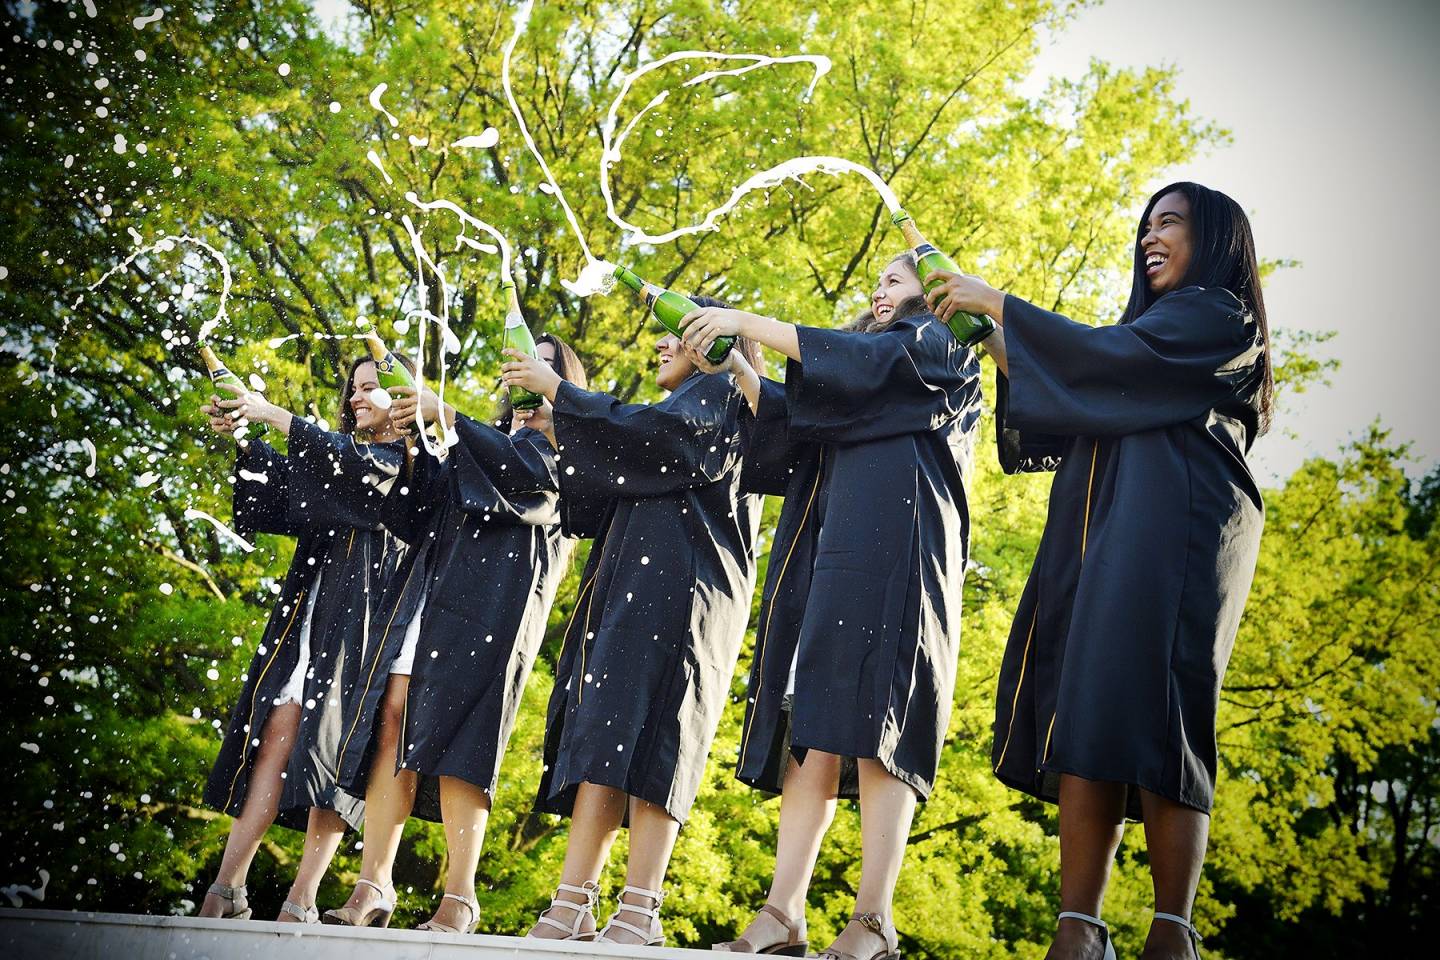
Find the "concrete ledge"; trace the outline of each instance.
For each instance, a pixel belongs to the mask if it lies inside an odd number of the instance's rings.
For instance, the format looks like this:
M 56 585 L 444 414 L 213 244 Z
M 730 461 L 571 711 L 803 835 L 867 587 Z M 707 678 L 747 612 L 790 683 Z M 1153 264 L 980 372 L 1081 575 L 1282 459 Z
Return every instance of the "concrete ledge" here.
M 612 945 L 529 940 L 502 936 L 445 934 L 408 930 L 361 929 L 319 925 L 282 924 L 271 921 L 241 921 L 32 909 L 0 909 L 0 960 L 28 960 L 32 958 L 63 958 L 77 960 L 279 960 L 292 957 L 310 960 L 578 960 L 582 958 L 639 958 L 646 960 L 692 960 L 697 951 L 668 948 L 637 948 Z

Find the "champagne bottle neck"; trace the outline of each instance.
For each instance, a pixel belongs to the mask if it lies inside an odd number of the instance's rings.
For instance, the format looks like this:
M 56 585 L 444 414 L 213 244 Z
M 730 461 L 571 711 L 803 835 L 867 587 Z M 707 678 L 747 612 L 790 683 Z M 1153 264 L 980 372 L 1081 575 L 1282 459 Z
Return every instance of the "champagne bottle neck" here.
M 916 226 L 913 220 L 908 218 L 901 221 L 897 224 L 901 231 L 906 241 L 907 245 L 913 248 L 917 248 L 928 244 Z

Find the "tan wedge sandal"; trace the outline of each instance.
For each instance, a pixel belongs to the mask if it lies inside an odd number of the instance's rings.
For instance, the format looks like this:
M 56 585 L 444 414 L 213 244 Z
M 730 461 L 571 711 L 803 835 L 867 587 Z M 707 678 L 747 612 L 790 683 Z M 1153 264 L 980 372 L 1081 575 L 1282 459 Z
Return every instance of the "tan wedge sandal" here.
M 537 920 L 537 925 L 543 924 L 565 932 L 564 938 L 553 938 L 583 942 L 593 942 L 599 934 L 597 930 L 581 931 L 585 916 L 589 916 L 593 922 L 599 895 L 598 885 L 593 881 L 586 881 L 582 886 L 560 883 L 549 907 Z M 573 915 L 568 925 L 548 916 L 549 912 L 559 908 L 569 909 Z M 560 898 L 560 892 L 566 892 L 586 897 L 582 903 Z
M 876 913 L 854 914 L 850 922 L 858 922 L 865 928 L 883 939 L 886 946 L 866 957 L 836 949 L 833 943 L 818 955 L 819 960 L 875 960 L 900 960 L 900 953 L 898 945 L 898 936 L 894 930 L 893 926 L 887 929 L 884 918 Z
M 658 915 L 665 896 L 665 891 L 656 891 L 625 885 L 618 900 L 616 909 L 596 938 L 596 942 L 614 943 L 630 946 L 663 947 L 666 942 Z M 635 944 L 620 940 L 614 940 L 607 937 L 612 928 L 623 930 L 640 938 L 641 943 Z M 621 913 L 630 913 L 646 918 L 648 923 L 645 929 L 618 918 Z M 644 897 L 654 901 L 654 907 L 647 907 L 627 902 L 622 898 L 627 894 Z
M 769 915 L 786 928 L 787 936 L 785 940 L 764 946 L 756 946 L 744 937 L 731 941 L 712 945 L 712 951 L 796 957 L 805 957 L 808 946 L 805 918 L 792 919 L 773 906 L 766 904 L 760 908 L 760 913 Z
M 432 919 L 417 926 L 417 930 L 436 932 L 462 934 L 469 934 L 474 932 L 479 921 L 478 901 L 457 894 L 445 893 L 442 899 L 452 899 L 464 905 L 469 913 L 469 921 L 463 928 L 449 925 Z
M 253 911 L 248 902 L 247 890 L 245 885 L 231 886 L 215 882 L 209 888 L 206 895 L 213 895 L 229 903 L 230 908 L 221 915 L 220 919 L 247 920 L 251 918 Z
M 357 880 L 357 888 L 362 885 L 370 887 L 380 894 L 380 900 L 363 910 L 344 906 L 325 911 L 321 918 L 322 924 L 362 927 L 388 927 L 396 905 L 395 895 L 393 885 L 387 894 L 386 889 L 371 880 L 362 877 Z

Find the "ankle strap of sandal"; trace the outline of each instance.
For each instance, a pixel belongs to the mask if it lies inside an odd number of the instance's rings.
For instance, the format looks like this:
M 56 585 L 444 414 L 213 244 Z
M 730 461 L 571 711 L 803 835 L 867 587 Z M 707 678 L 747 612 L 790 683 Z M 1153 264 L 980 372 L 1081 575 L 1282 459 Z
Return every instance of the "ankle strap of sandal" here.
M 1108 925 L 1102 920 L 1097 917 L 1086 914 L 1073 911 L 1063 911 L 1058 914 L 1057 920 L 1062 919 L 1077 919 L 1100 928 L 1108 933 Z
M 572 911 L 571 923 L 566 924 L 543 914 L 538 918 L 538 922 L 562 931 L 571 936 L 579 932 L 584 917 L 588 915 L 592 916 L 597 905 L 599 896 L 599 888 L 595 881 L 587 881 L 578 886 L 561 882 L 557 887 L 556 894 L 552 899 L 548 910 L 563 907 Z M 585 896 L 584 902 L 579 902 L 563 899 L 558 895 L 563 892 Z
M 216 882 L 210 885 L 207 894 L 216 896 L 229 901 L 233 904 L 237 899 L 248 900 L 248 892 L 245 885 L 231 886 Z
M 382 904 L 393 906 L 394 902 L 394 888 L 392 883 L 389 890 L 377 883 L 364 877 L 357 878 L 357 886 L 364 885 L 374 889 L 382 897 Z
M 618 902 L 617 911 L 629 911 L 648 916 L 652 919 L 658 918 L 660 908 L 666 896 L 666 891 L 655 891 L 626 884 L 623 888 Z M 652 909 L 640 905 L 629 903 L 623 899 L 626 894 L 645 897 L 655 901 Z
M 467 924 L 475 922 L 478 918 L 478 901 L 464 896 L 447 892 L 443 894 L 442 899 L 448 898 L 456 901 L 464 905 L 467 909 L 469 913 L 469 918 Z
M 797 919 L 792 919 L 770 904 L 766 903 L 761 907 L 759 912 L 767 914 L 782 924 L 789 934 L 791 940 L 803 940 L 806 928 L 806 921 L 803 914 Z
M 1198 945 L 1202 941 L 1198 931 L 1189 919 L 1173 914 L 1157 911 L 1154 914 L 1154 919 L 1165 920 L 1185 927 L 1195 945 Z

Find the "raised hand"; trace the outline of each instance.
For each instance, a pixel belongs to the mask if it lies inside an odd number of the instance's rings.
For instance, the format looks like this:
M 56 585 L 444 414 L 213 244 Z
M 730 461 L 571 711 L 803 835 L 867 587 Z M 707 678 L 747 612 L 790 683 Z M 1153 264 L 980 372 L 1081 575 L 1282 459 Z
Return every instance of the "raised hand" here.
M 744 336 L 747 323 L 753 318 L 760 319 L 755 315 L 739 310 L 715 307 L 702 307 L 685 315 L 679 322 L 684 340 L 698 349 L 703 354 L 708 352 L 716 339 L 725 336 Z
M 513 348 L 507 348 L 502 353 L 510 359 L 501 365 L 501 384 L 506 387 L 518 387 L 540 395 L 553 402 L 562 379 L 549 364 Z
M 940 270 L 935 270 L 922 280 L 927 285 L 938 280 L 939 284 L 926 294 L 926 299 L 937 318 L 947 323 L 955 313 L 962 312 L 979 315 L 989 315 L 999 324 L 1003 310 L 1004 295 L 977 276 Z

